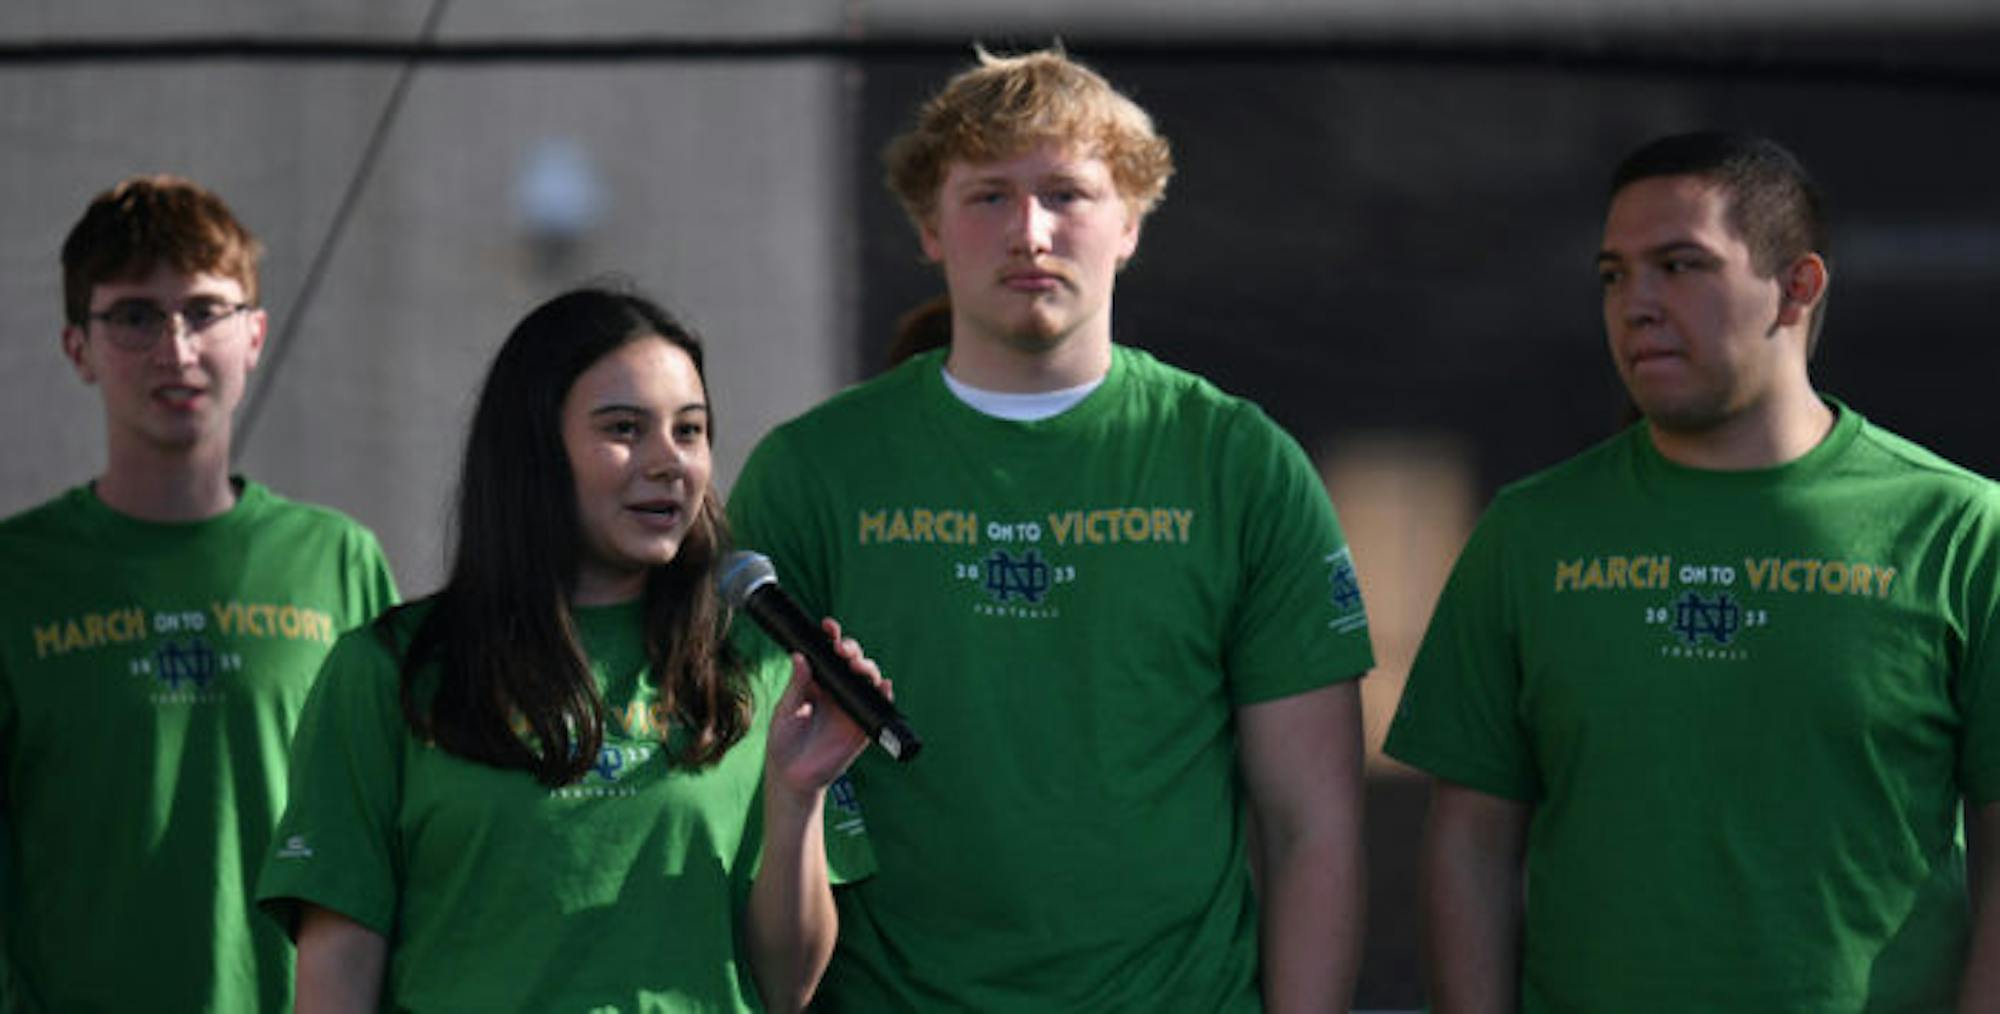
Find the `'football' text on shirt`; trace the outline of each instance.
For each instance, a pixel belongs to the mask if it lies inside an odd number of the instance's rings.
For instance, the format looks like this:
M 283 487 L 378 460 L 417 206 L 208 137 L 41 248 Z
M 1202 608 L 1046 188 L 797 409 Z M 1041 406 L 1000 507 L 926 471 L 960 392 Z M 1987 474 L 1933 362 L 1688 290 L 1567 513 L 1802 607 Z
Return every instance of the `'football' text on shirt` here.
M 1554 591 L 1664 589 L 1675 583 L 1732 585 L 1739 579 L 1736 567 L 1686 564 L 1677 569 L 1669 556 L 1639 554 L 1560 560 L 1555 563 Z M 1754 591 L 1811 592 L 1886 597 L 1898 572 L 1896 568 L 1860 562 L 1803 558 L 1744 558 L 1740 578 Z
M 331 615 L 323 610 L 291 605 L 233 602 L 211 602 L 208 611 L 161 611 L 149 615 L 144 607 L 134 606 L 84 614 L 34 626 L 33 637 L 37 658 L 144 640 L 152 633 L 171 634 L 202 631 L 212 625 L 221 636 L 307 640 L 332 644 L 336 633 Z
M 1008 542 L 1039 542 L 1046 534 L 1058 545 L 1092 545 L 1135 542 L 1188 543 L 1195 511 L 1187 508 L 1135 507 L 1057 510 L 1046 515 L 1046 523 L 992 522 L 982 529 L 976 512 L 960 510 L 890 509 L 859 512 L 858 539 L 860 546 L 903 542 L 978 545 L 982 540 Z

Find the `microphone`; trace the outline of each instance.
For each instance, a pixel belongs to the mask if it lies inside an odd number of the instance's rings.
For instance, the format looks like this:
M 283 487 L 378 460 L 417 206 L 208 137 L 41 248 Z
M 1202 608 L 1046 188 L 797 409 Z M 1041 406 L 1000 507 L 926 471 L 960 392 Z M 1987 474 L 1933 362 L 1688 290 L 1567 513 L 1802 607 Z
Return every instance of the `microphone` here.
M 751 551 L 733 551 L 722 560 L 718 580 L 721 596 L 730 608 L 748 613 L 779 646 L 805 656 L 815 680 L 835 702 L 895 760 L 907 762 L 917 754 L 923 744 L 904 717 L 874 684 L 851 668 L 820 624 L 780 587 L 770 559 Z

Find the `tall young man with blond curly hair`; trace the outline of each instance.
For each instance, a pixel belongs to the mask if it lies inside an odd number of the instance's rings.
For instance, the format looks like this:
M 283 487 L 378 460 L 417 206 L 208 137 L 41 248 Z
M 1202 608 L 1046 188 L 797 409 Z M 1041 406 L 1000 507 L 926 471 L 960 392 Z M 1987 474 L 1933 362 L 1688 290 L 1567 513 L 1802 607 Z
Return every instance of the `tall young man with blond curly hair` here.
M 910 766 L 867 755 L 851 772 L 880 863 L 877 877 L 840 889 L 841 941 L 821 996 L 830 1011 L 1345 1010 L 1355 977 L 1363 881 L 1360 845 L 1361 753 L 1356 679 L 1373 664 L 1348 552 L 1320 479 L 1298 446 L 1253 405 L 1112 338 L 1112 291 L 1173 168 L 1147 114 L 1093 71 L 1054 51 L 1000 59 L 981 52 L 978 65 L 952 79 L 888 151 L 889 179 L 950 293 L 951 341 L 775 430 L 747 462 L 730 504 L 740 543 L 772 555 L 787 586 L 818 611 L 842 618 L 897 680 L 898 701 L 929 746 Z

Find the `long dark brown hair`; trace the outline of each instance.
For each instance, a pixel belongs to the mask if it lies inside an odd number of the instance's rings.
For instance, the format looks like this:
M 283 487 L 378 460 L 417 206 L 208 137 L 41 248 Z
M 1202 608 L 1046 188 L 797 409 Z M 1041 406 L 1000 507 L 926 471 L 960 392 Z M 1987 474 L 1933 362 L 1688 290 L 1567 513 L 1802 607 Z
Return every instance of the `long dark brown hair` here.
M 624 343 L 659 336 L 687 353 L 706 387 L 701 343 L 693 333 L 656 304 L 638 295 L 588 287 L 566 293 L 538 306 L 511 331 L 487 374 L 469 431 L 456 504 L 456 544 L 450 576 L 402 652 L 401 697 L 405 718 L 417 734 L 460 756 L 499 767 L 527 770 L 550 787 L 576 782 L 593 766 L 603 742 L 607 710 L 578 638 L 570 610 L 583 546 L 571 467 L 561 436 L 562 403 L 579 375 Z M 644 632 L 650 668 L 665 713 L 682 733 L 673 762 L 694 768 L 712 764 L 742 737 L 751 719 L 751 703 L 741 662 L 724 637 L 725 613 L 715 589 L 714 571 L 728 538 L 713 486 L 706 490 L 672 562 L 649 571 L 643 592 Z M 386 617 L 376 629 L 393 643 L 393 621 Z

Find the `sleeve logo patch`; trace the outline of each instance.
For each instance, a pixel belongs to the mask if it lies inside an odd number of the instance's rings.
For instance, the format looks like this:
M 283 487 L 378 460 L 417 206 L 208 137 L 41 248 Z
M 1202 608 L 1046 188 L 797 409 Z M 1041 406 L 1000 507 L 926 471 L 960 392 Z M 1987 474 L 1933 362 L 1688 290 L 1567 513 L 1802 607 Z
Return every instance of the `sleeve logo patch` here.
M 1341 633 L 1349 633 L 1365 628 L 1367 622 L 1360 584 L 1353 565 L 1351 549 L 1345 546 L 1323 558 L 1329 565 L 1330 601 L 1337 613 L 1327 626 Z

